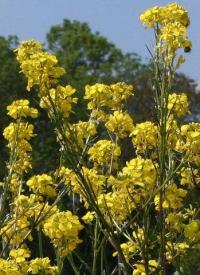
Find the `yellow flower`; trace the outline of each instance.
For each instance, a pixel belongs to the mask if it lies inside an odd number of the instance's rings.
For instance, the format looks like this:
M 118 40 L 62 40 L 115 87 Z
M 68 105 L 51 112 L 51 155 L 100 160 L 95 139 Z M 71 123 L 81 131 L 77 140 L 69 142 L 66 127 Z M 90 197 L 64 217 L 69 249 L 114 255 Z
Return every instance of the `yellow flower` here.
M 145 121 L 147 122 L 137 124 L 133 130 L 131 134 L 132 138 L 133 146 L 136 147 L 137 151 L 143 153 L 147 150 L 151 150 L 151 149 L 155 148 L 158 143 L 159 134 L 158 131 L 158 127 L 153 123 L 149 121 Z
M 108 140 L 101 140 L 97 142 L 88 150 L 89 157 L 90 155 L 89 159 L 95 163 L 93 164 L 100 165 L 105 165 L 109 166 L 111 163 L 111 161 L 115 161 L 117 158 L 121 153 L 120 147 L 114 144 L 112 141 Z
M 79 121 L 78 123 L 74 124 L 71 125 L 70 130 L 67 130 L 66 134 L 69 139 L 76 139 L 78 144 L 81 148 L 84 148 L 86 142 L 88 142 L 89 138 L 93 136 L 97 133 L 96 128 L 96 127 L 95 123 L 89 121 L 87 122 Z
M 66 211 L 64 212 L 59 212 L 54 214 L 47 219 L 45 221 L 43 225 L 43 230 L 44 234 L 50 238 L 53 244 L 58 251 L 60 256 L 65 256 L 72 252 L 77 246 L 81 241 L 78 237 L 79 232 L 83 227 L 80 223 L 77 216 L 73 215 L 70 211 Z
M 30 263 L 28 271 L 29 272 L 32 274 L 38 274 L 42 273 L 50 275 L 56 275 L 58 271 L 58 267 L 56 266 L 52 266 L 50 265 L 50 261 L 48 257 L 44 258 L 36 258 L 31 260 Z
M 57 79 L 65 73 L 64 69 L 56 66 L 58 62 L 56 57 L 54 55 L 44 52 L 40 43 L 34 40 L 29 40 L 31 41 L 26 41 L 21 43 L 21 44 L 17 50 L 17 58 L 20 63 L 20 67 L 22 71 L 28 79 L 28 83 L 27 88 L 28 92 L 35 85 L 40 85 L 40 96 L 47 94 L 49 88 L 53 85 L 57 83 Z
M 199 241 L 200 239 L 200 221 L 198 220 L 193 220 L 193 221 L 189 223 L 189 224 L 185 226 L 184 231 L 184 233 L 185 237 L 192 241 L 192 240 L 197 241 Z
M 169 213 L 166 218 L 165 220 L 168 225 L 169 223 L 170 229 L 176 230 L 177 232 L 181 232 L 181 231 L 183 227 L 183 215 L 180 213 Z
M 184 48 L 187 46 L 191 47 L 192 45 L 190 41 L 188 39 L 187 32 L 185 26 L 184 26 L 178 22 L 170 22 L 162 28 L 160 36 L 160 39 L 164 41 L 173 49 Z
M 155 27 L 156 24 L 160 24 L 161 26 L 166 25 L 173 22 L 177 22 L 181 24 L 182 26 L 187 27 L 189 26 L 190 22 L 189 15 L 188 17 L 188 12 L 180 5 L 176 3 L 172 3 L 165 6 L 155 6 L 146 10 L 141 14 L 140 19 L 146 27 L 150 28 Z
M 141 23 L 142 22 L 145 26 L 146 27 L 151 28 L 155 26 L 156 23 L 161 23 L 163 14 L 163 7 L 155 6 L 155 7 L 145 10 L 140 16 Z
M 131 241 L 129 241 L 125 243 L 122 243 L 120 246 L 125 257 L 127 261 L 129 261 L 133 255 L 136 250 L 137 250 L 136 245 Z M 118 252 L 114 252 L 113 255 L 114 257 L 118 255 Z
M 88 224 L 92 222 L 94 219 L 94 212 L 92 212 L 88 211 L 81 219 L 85 222 L 84 223 Z
M 141 262 L 136 264 L 135 263 L 134 268 L 133 275 L 147 275 L 147 273 L 145 271 L 145 266 L 143 262 Z M 149 269 L 151 272 L 155 272 L 159 265 L 157 261 L 155 260 L 150 260 L 148 261 Z
M 32 191 L 37 194 L 44 195 L 50 197 L 55 197 L 57 194 L 55 190 L 55 183 L 52 178 L 52 177 L 46 174 L 44 174 L 40 175 L 34 176 L 28 180 L 26 184 L 27 184 Z
M 31 165 L 31 157 L 30 153 L 32 149 L 31 145 L 30 145 L 29 141 L 34 135 L 33 133 L 34 125 L 23 122 L 19 122 L 17 123 L 10 123 L 4 130 L 3 134 L 5 139 L 9 141 L 7 146 L 11 151 L 15 153 L 15 157 L 12 164 L 12 168 L 16 173 L 21 174 L 28 171 L 32 166 Z M 11 168 L 9 162 L 7 166 L 9 170 Z
M 78 176 L 71 170 L 62 166 L 60 170 L 59 172 L 58 170 L 58 175 L 62 183 L 63 181 L 65 185 L 69 187 L 76 193 L 80 196 L 81 200 L 85 201 L 85 206 L 88 207 L 88 203 L 86 199 L 85 198 L 85 191 L 80 182 L 80 180 Z M 103 186 L 106 180 L 105 176 L 101 174 L 94 168 L 89 169 L 89 168 L 83 166 L 82 169 L 82 176 L 84 177 L 87 184 L 92 191 L 95 196 L 99 195 L 103 190 Z
M 72 108 L 72 104 L 77 103 L 77 98 L 71 96 L 77 91 L 72 87 L 73 86 L 68 85 L 64 87 L 59 85 L 54 89 L 50 89 L 48 95 L 41 98 L 40 105 L 41 107 L 46 109 L 51 113 L 53 113 L 56 108 L 56 111 L 62 114 L 65 119 L 67 116 L 68 118 Z
M 122 171 L 123 175 L 128 176 L 131 180 L 133 185 L 136 185 L 142 187 L 143 190 L 144 188 L 144 192 L 148 192 L 154 188 L 155 187 L 156 177 L 156 171 L 155 166 L 152 161 L 152 160 L 149 159 L 135 158 L 126 163 L 128 164 L 124 167 Z
M 29 140 L 34 136 L 33 131 L 34 127 L 32 124 L 24 123 L 26 122 L 22 122 L 18 123 L 10 123 L 4 130 L 3 134 L 6 140 L 7 140 L 11 143 L 17 142 L 15 141 L 18 139 L 25 139 Z
M 12 261 L 7 260 L 0 258 L 0 274 L 3 275 L 24 275 L 27 273 L 22 272 L 17 264 L 16 264 Z
M 25 262 L 27 257 L 28 259 L 31 256 L 30 251 L 30 250 L 25 247 L 21 246 L 20 248 L 16 249 L 12 249 L 9 254 L 12 258 L 14 258 L 17 263 Z
M 200 178 L 199 169 L 191 168 L 193 167 L 188 168 L 184 167 L 185 168 L 182 168 L 180 173 L 181 175 L 181 185 L 187 185 L 191 187 L 192 187 L 196 186 L 200 184 Z
M 181 126 L 181 135 L 179 139 L 176 144 L 176 147 L 175 147 L 177 151 L 186 153 L 188 157 L 188 161 L 195 163 L 197 165 L 199 165 L 200 163 L 200 123 L 195 123 L 194 122 L 184 125 Z
M 123 82 L 119 82 L 119 83 L 108 85 L 98 83 L 92 86 L 88 85 L 85 88 L 85 99 L 89 100 L 88 107 L 88 109 L 91 110 L 94 117 L 94 114 L 98 115 L 98 112 L 96 114 L 96 110 L 100 110 L 104 107 L 108 107 L 113 110 L 117 110 L 122 107 L 122 103 L 131 95 L 133 94 L 133 86 L 127 84 Z
M 14 118 L 15 119 L 22 117 L 28 117 L 37 118 L 38 116 L 38 110 L 34 108 L 29 107 L 30 102 L 27 100 L 16 100 L 18 101 L 14 101 L 11 105 L 7 106 L 8 114 L 10 116 Z
M 176 184 L 173 183 L 168 185 L 165 190 L 165 194 L 164 199 L 162 205 L 163 208 L 168 209 L 168 208 L 177 209 L 181 208 L 183 204 L 183 200 L 186 196 L 188 191 L 177 187 Z M 154 202 L 156 206 L 156 209 L 159 210 L 160 196 L 161 195 L 157 194 L 154 199 Z
M 22 216 L 15 218 L 11 219 L 1 228 L 0 233 L 0 234 L 5 242 L 9 242 L 11 245 L 16 246 L 20 245 L 24 240 L 24 239 L 30 231 L 30 223 L 27 217 L 25 216 Z M 29 235 L 29 239 L 31 239 L 31 235 Z
M 167 144 L 168 148 L 173 149 L 173 151 L 176 146 L 177 142 L 180 138 L 181 134 L 180 133 L 180 129 L 178 125 L 176 120 L 175 120 L 173 115 L 169 115 L 169 117 L 168 117 L 166 126 L 167 130 L 167 136 L 168 136 L 167 140 Z
M 169 112 L 170 112 L 174 114 L 178 117 L 180 117 L 186 115 L 187 112 L 188 114 L 188 107 L 189 105 L 187 95 L 183 93 L 179 95 L 178 95 L 174 93 L 172 94 L 170 94 L 168 100 L 168 107 L 167 105 Z
M 114 219 L 116 222 L 120 222 L 124 221 L 135 207 L 135 204 L 130 197 L 128 193 L 126 188 L 104 194 L 100 194 L 97 199 L 98 205 L 100 209 L 104 214 L 108 222 L 112 222 Z
M 165 60 L 167 60 L 171 54 L 170 60 L 175 56 L 174 53 L 178 48 L 190 49 L 192 46 L 191 40 L 188 40 L 187 29 L 190 23 L 190 19 L 189 19 L 187 11 L 180 5 L 176 3 L 172 3 L 162 7 L 156 6 L 145 11 L 141 14 L 140 19 L 146 27 L 155 29 L 157 33 L 158 42 L 159 48 L 162 49 L 166 46 L 168 49 L 168 53 L 166 57 L 165 55 Z M 166 51 L 165 54 L 166 56 Z
M 109 116 L 105 126 L 109 131 L 114 133 L 120 138 L 125 138 L 133 129 L 133 123 L 132 118 L 126 113 L 121 112 L 123 111 L 116 111 L 113 113 L 114 114 Z

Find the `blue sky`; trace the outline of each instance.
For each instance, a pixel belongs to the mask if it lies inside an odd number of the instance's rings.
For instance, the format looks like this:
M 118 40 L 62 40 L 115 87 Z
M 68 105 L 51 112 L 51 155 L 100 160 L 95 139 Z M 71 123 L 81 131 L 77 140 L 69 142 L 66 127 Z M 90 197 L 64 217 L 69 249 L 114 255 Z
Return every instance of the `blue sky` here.
M 45 36 L 52 25 L 61 24 L 64 18 L 73 19 L 88 22 L 93 31 L 98 31 L 124 51 L 135 52 L 141 55 L 144 60 L 149 57 L 145 44 L 151 47 L 152 43 L 151 31 L 144 29 L 138 18 L 141 12 L 145 9 L 155 5 L 164 5 L 173 1 L 140 0 L 136 1 L 132 0 L 0 0 L 0 35 L 6 36 L 10 34 L 15 34 L 22 40 L 35 38 L 44 43 Z M 180 70 L 200 83 L 200 22 L 199 18 L 200 10 L 200 0 L 182 0 L 177 1 L 188 9 L 191 19 L 191 25 L 189 31 L 191 39 L 193 43 L 193 49 L 191 53 L 186 55 L 186 62 Z

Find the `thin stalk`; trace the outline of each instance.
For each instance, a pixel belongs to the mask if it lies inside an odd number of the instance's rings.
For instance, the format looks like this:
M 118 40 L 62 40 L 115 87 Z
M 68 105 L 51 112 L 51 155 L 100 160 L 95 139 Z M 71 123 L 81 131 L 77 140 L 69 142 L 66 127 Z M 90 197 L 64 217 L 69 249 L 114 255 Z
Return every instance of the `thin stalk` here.
M 91 269 L 87 263 L 85 262 L 87 261 L 85 261 L 78 255 L 79 254 L 73 251 L 73 253 L 77 258 L 84 267 L 85 265 L 85 267 L 89 273 L 90 275 L 91 273 Z
M 58 272 L 57 275 L 61 275 L 62 274 L 63 264 L 63 258 L 59 256 L 58 252 L 56 252 L 56 259 L 58 268 Z
M 99 220 L 98 222 L 98 216 L 95 221 L 94 236 L 93 252 L 93 260 L 92 271 L 92 275 L 96 275 L 97 262 L 98 250 L 98 224 Z
M 39 226 L 38 234 L 39 248 L 39 254 L 40 258 L 43 258 L 44 254 L 43 256 L 43 249 L 42 238 L 42 234 L 41 229 Z
M 70 253 L 67 257 L 68 260 L 75 274 L 76 275 L 80 275 L 80 273 L 75 264 L 73 258 L 71 254 Z

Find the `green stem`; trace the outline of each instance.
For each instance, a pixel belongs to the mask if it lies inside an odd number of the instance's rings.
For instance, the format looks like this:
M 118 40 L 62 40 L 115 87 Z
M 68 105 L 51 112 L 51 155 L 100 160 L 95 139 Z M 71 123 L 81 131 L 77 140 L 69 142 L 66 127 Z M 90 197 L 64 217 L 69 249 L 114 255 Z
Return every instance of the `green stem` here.
M 80 275 L 80 273 L 77 268 L 74 262 L 73 258 L 71 254 L 70 253 L 67 257 L 68 260 L 75 274 L 76 275 Z
M 61 274 L 63 267 L 63 258 L 60 257 L 57 251 L 56 253 L 56 259 L 58 268 L 58 272 L 57 275 L 61 275 Z
M 42 239 L 42 235 L 41 228 L 39 228 L 38 233 L 39 248 L 39 254 L 40 258 L 43 258 L 44 254 L 43 256 L 43 250 Z
M 93 253 L 93 260 L 92 271 L 92 275 L 96 275 L 97 260 L 98 252 L 98 246 L 97 248 L 98 244 L 98 218 L 97 216 L 95 223 L 94 234 L 94 238 Z

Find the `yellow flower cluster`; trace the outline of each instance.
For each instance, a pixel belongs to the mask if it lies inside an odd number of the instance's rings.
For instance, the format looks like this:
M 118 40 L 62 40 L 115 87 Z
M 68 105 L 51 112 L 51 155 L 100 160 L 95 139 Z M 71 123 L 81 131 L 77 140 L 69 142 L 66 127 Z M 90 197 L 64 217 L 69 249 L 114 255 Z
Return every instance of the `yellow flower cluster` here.
M 188 12 L 181 6 L 176 3 L 172 3 L 162 7 L 160 6 L 156 6 L 143 12 L 140 17 L 140 19 L 144 24 L 148 28 L 160 29 L 158 33 L 160 40 L 165 42 L 169 45 L 171 49 L 175 49 L 181 48 L 188 49 L 192 47 L 191 41 L 188 40 L 187 29 L 190 23 L 190 18 L 189 20 Z
M 144 153 L 147 151 L 145 150 L 150 150 L 155 149 L 155 148 L 158 143 L 159 136 L 158 127 L 153 123 L 149 121 L 147 121 L 142 123 L 136 124 L 136 125 L 131 134 L 132 138 L 133 146 L 136 147 L 137 152 Z
M 15 145 L 13 144 L 19 140 L 29 140 L 34 136 L 33 134 L 34 126 L 25 122 L 21 122 L 19 123 L 10 123 L 9 126 L 4 129 L 4 135 L 5 139 L 9 141 L 9 143 L 8 147 L 11 148 Z
M 173 209 L 177 209 L 181 208 L 183 204 L 183 200 L 186 196 L 188 191 L 177 187 L 176 184 L 170 184 L 166 187 L 165 191 L 165 195 L 164 199 L 162 203 L 162 207 L 166 209 L 170 208 Z M 158 193 L 155 197 L 154 201 L 156 206 L 156 209 L 159 210 L 160 200 L 160 196 Z
M 110 115 L 105 125 L 105 126 L 110 132 L 114 133 L 117 137 L 122 139 L 128 136 L 129 134 L 133 129 L 133 121 L 129 114 L 125 113 L 121 111 L 114 111 L 113 115 Z
M 59 85 L 54 89 L 50 89 L 47 95 L 42 97 L 40 102 L 40 106 L 43 108 L 48 109 L 49 113 L 52 114 L 56 111 L 56 112 L 60 113 L 66 118 L 68 117 L 71 111 L 72 107 L 72 103 L 77 103 L 77 98 L 73 98 L 72 96 L 75 92 L 76 91 L 72 86 L 68 85 L 64 87 Z
M 122 82 L 120 82 L 115 84 L 109 85 L 101 84 L 97 83 L 97 84 L 91 86 L 87 85 L 85 89 L 85 99 L 89 100 L 88 107 L 89 110 L 92 110 L 92 116 L 105 120 L 106 116 L 106 114 L 104 111 L 105 108 L 109 108 L 112 110 L 116 110 L 121 109 L 124 101 L 131 95 L 133 95 L 134 90 L 132 85 L 128 85 Z
M 183 255 L 188 251 L 186 250 L 190 247 L 189 246 L 186 242 L 179 242 L 177 243 L 169 241 L 166 244 L 166 257 L 168 261 L 169 262 L 173 262 L 171 261 L 175 258 L 173 257 L 179 257 L 177 256 Z
M 179 95 L 175 93 L 171 94 L 170 94 L 168 98 L 168 106 L 167 106 L 170 113 L 176 115 L 178 117 L 180 117 L 186 115 L 188 112 L 189 103 L 188 100 L 187 95 L 183 93 Z
M 127 261 L 129 261 L 132 257 L 134 252 L 136 252 L 137 248 L 135 244 L 131 241 L 129 241 L 125 243 L 122 243 L 120 246 Z M 117 256 L 118 254 L 118 252 L 116 252 L 112 254 L 114 255 L 112 256 Z
M 86 144 L 85 143 L 87 142 L 90 137 L 94 136 L 97 132 L 95 123 L 94 123 L 90 121 L 86 122 L 80 121 L 78 123 L 72 124 L 70 130 L 67 131 L 66 134 L 67 137 L 73 139 L 77 140 L 78 145 L 83 149 Z
M 154 165 L 152 161 L 148 159 L 136 158 L 128 162 L 126 166 L 122 170 L 122 172 L 118 173 L 117 177 L 111 176 L 109 177 L 107 182 L 112 188 L 112 192 L 105 194 L 101 194 L 98 198 L 98 204 L 100 208 L 107 217 L 108 220 L 110 216 L 118 222 L 124 221 L 127 217 L 137 206 L 141 202 L 141 198 L 144 198 L 150 195 L 150 194 L 156 186 L 156 170 Z
M 163 9 L 162 7 L 156 6 L 151 8 L 147 10 L 146 10 L 140 15 L 140 19 L 143 23 L 145 26 L 146 27 L 151 28 L 155 27 L 156 22 L 157 23 L 161 23 L 162 21 L 162 17 L 161 12 Z
M 141 14 L 140 19 L 144 24 L 145 26 L 150 28 L 154 27 L 157 23 L 163 25 L 165 25 L 171 22 L 177 21 L 181 24 L 186 27 L 190 24 L 190 20 L 186 9 L 180 5 L 176 3 L 172 3 L 165 6 L 156 6 L 145 11 Z
M 10 178 L 9 186 L 9 190 L 12 194 L 14 197 L 18 195 L 19 189 L 22 185 L 22 183 L 23 183 L 21 178 L 18 174 L 14 173 L 13 172 Z M 5 182 L 1 182 L 0 185 L 1 186 L 4 188 L 5 188 Z
M 188 159 L 188 160 L 197 164 L 198 166 L 200 163 L 200 123 L 195 123 L 194 122 L 181 126 L 181 138 L 177 141 L 176 146 L 176 150 L 182 152 L 186 152 L 189 154 Z
M 121 153 L 120 147 L 116 145 L 116 144 L 109 140 L 101 140 L 97 142 L 88 150 L 89 158 L 94 164 L 96 166 L 100 165 L 101 166 L 105 166 L 103 165 L 110 166 L 112 162 L 114 164 L 117 159 L 117 157 L 119 157 Z
M 65 256 L 72 252 L 81 241 L 78 236 L 79 232 L 83 227 L 80 223 L 77 216 L 73 215 L 70 211 L 65 211 L 67 212 L 59 212 L 49 217 L 45 222 L 43 226 L 43 231 L 46 236 L 48 236 L 55 247 L 58 251 L 60 256 Z
M 100 194 L 97 199 L 98 206 L 104 215 L 106 219 L 109 223 L 113 224 L 113 220 L 119 223 L 125 220 L 130 214 L 135 207 L 135 204 L 131 199 L 127 191 L 127 189 L 123 189 L 111 192 L 104 194 Z
M 29 220 L 27 216 L 25 215 L 21 216 L 15 217 L 14 218 L 9 220 L 1 229 L 0 231 L 0 235 L 5 242 L 8 243 L 13 246 L 17 246 L 21 244 L 23 242 L 27 235 L 29 235 L 29 240 L 31 240 L 31 236 L 29 234 L 30 227 L 31 225 Z
M 18 263 L 25 262 L 27 257 L 28 259 L 31 256 L 30 251 L 28 248 L 21 246 L 23 247 L 21 247 L 17 249 L 12 249 L 9 254 L 11 258 L 13 258 L 17 264 Z
M 132 209 L 136 207 L 136 205 L 140 203 L 141 199 L 142 196 L 146 196 L 145 190 L 142 187 L 138 186 L 133 177 L 133 180 L 129 175 L 125 175 L 121 172 L 120 171 L 116 177 L 112 176 L 111 175 L 108 179 L 108 183 L 112 186 L 112 190 L 114 193 L 116 192 L 121 194 L 121 199 L 126 206 L 127 203 L 126 209 Z
M 54 182 L 52 177 L 46 174 L 44 174 L 40 175 L 34 176 L 28 180 L 26 184 L 29 186 L 29 187 L 35 194 L 42 195 L 49 197 L 55 197 L 57 194 L 55 190 L 55 182 Z
M 52 85 L 57 83 L 57 79 L 65 73 L 64 69 L 60 67 L 56 66 L 58 62 L 56 57 L 54 55 L 44 52 L 40 43 L 34 40 L 32 40 L 23 42 L 17 50 L 17 58 L 19 62 L 22 71 L 28 79 L 28 83 L 27 88 L 28 92 L 35 85 L 40 85 L 40 95 L 44 95 L 51 86 Z
M 88 104 L 88 109 L 90 110 L 97 109 L 101 107 L 105 107 L 105 106 L 109 105 L 108 100 L 111 101 L 112 94 L 111 96 L 110 92 L 110 88 L 108 85 L 97 83 L 97 84 L 90 86 L 91 85 L 86 85 L 85 90 L 85 96 L 84 98 L 91 101 Z
M 191 187 L 198 186 L 200 183 L 200 173 L 199 169 L 193 168 L 192 167 L 188 168 L 184 167 L 185 168 L 182 168 L 180 172 L 181 176 L 181 180 L 180 182 L 182 185 L 186 185 Z
M 185 237 L 189 239 L 191 241 L 200 241 L 200 220 L 194 220 L 192 221 L 188 224 L 186 225 L 184 229 L 184 233 Z
M 167 144 L 168 148 L 173 149 L 175 148 L 177 143 L 180 138 L 180 129 L 178 125 L 176 120 L 175 120 L 173 115 L 169 115 L 168 119 L 167 120 L 166 126 L 167 134 Z
M 131 161 L 127 163 L 126 167 L 124 167 L 122 171 L 124 176 L 128 176 L 131 181 L 133 185 L 141 187 L 144 191 L 144 193 L 147 192 L 152 191 L 155 187 L 155 186 L 157 175 L 155 166 L 152 161 L 153 160 L 140 158 L 135 158 L 131 160 Z
M 171 23 L 166 25 L 162 28 L 160 38 L 166 42 L 172 49 L 185 48 L 183 49 L 189 48 L 193 47 L 192 46 L 191 42 L 188 39 L 186 28 L 181 23 L 177 22 L 173 22 Z
M 86 178 L 89 185 L 92 190 L 92 191 L 96 196 L 100 193 L 102 192 L 104 183 L 105 183 L 106 179 L 107 178 L 103 175 L 100 175 L 96 169 L 94 168 L 89 169 L 86 167 L 84 167 L 82 168 L 84 177 Z M 77 184 L 78 186 L 78 183 Z
M 181 232 L 181 231 L 183 227 L 183 222 L 184 218 L 182 214 L 178 212 L 179 213 L 173 212 L 172 212 L 168 214 L 165 220 L 168 225 L 169 225 L 170 229 L 171 231 L 171 229 L 177 231 L 177 232 Z
M 19 174 L 23 174 L 23 172 L 27 172 L 31 167 L 31 157 L 30 153 L 32 149 L 31 145 L 29 141 L 34 135 L 33 133 L 34 127 L 33 125 L 23 121 L 23 118 L 29 117 L 36 118 L 38 115 L 38 111 L 34 108 L 29 107 L 29 100 L 19 100 L 14 102 L 7 107 L 8 114 L 15 119 L 16 119 L 16 123 L 11 123 L 4 129 L 3 133 L 4 137 L 8 142 L 7 146 L 10 150 L 13 162 L 12 163 L 13 171 Z M 9 168 L 10 163 L 7 167 Z
M 76 176 L 76 174 L 70 169 L 64 166 L 60 166 L 62 167 L 59 167 L 59 169 L 57 169 L 55 173 L 55 177 L 56 177 L 60 178 L 60 182 L 62 182 L 66 185 L 71 185 L 74 180 L 75 180 Z
M 17 52 L 17 59 L 18 59 L 20 63 L 27 59 L 29 59 L 31 55 L 32 55 L 42 50 L 42 44 L 35 40 L 30 40 L 28 41 L 22 42 L 21 46 L 16 50 Z
M 30 261 L 26 261 L 26 258 L 30 257 L 30 253 L 24 249 L 18 248 L 20 249 L 15 249 L 11 250 L 10 255 L 11 259 L 9 259 L 5 260 L 0 258 L 0 274 L 3 275 L 19 275 L 36 274 L 55 275 L 56 275 L 58 271 L 58 267 L 56 266 L 52 266 L 51 267 L 49 258 L 37 258 L 33 259 Z
M 124 255 L 127 261 L 128 260 L 132 257 L 132 256 L 135 251 L 136 251 L 136 247 L 134 243 L 130 241 L 127 242 L 120 245 L 122 249 Z
M 48 202 L 43 202 L 41 195 L 40 197 L 33 194 L 29 195 L 31 196 L 19 195 L 14 199 L 12 206 L 12 212 L 9 218 L 1 229 L 0 231 L 0 235 L 4 241 L 8 243 L 13 246 L 18 246 L 22 244 L 24 240 L 28 238 L 30 242 L 32 240 L 31 231 L 31 223 L 35 223 L 36 230 L 39 226 L 44 224 L 45 220 L 54 214 L 58 212 L 58 209 L 56 205 L 53 206 L 48 204 Z
M 58 271 L 58 267 L 56 266 L 52 266 L 51 267 L 49 258 L 45 257 L 47 258 L 36 258 L 30 261 L 28 270 L 27 271 L 31 274 L 39 274 L 41 273 L 47 275 L 56 275 Z
M 29 196 L 21 195 L 17 197 L 14 201 L 14 207 L 13 212 L 18 214 L 17 215 L 20 217 L 27 216 L 33 221 L 37 221 L 39 224 L 44 222 L 45 218 L 46 219 L 53 214 L 58 212 L 58 209 L 56 205 L 53 206 L 48 204 L 48 202 L 43 202 L 43 198 L 41 196 L 37 196 L 37 195 L 32 194 Z M 14 215 L 13 220 L 16 219 Z
M 146 271 L 145 270 L 145 266 L 143 262 L 141 262 L 136 264 L 135 263 L 134 268 L 133 275 L 147 275 Z M 150 271 L 151 273 L 152 271 L 152 274 L 156 272 L 156 270 L 159 266 L 159 263 L 155 260 L 149 260 L 148 263 Z
M 31 167 L 31 160 L 30 151 L 33 149 L 28 141 L 33 137 L 33 133 L 34 125 L 23 122 L 18 122 L 20 123 L 10 123 L 4 130 L 3 134 L 6 140 L 8 140 L 8 145 L 7 145 L 11 152 L 11 154 L 14 154 L 13 168 L 14 172 L 21 174 L 28 171 Z
M 12 261 L 7 260 L 0 258 L 0 274 L 3 275 L 25 275 L 25 273 L 22 273 L 18 265 L 16 264 Z
M 85 203 L 85 207 L 88 207 L 87 197 L 86 199 L 85 194 L 86 193 L 85 188 L 83 184 L 81 184 L 79 176 L 77 175 L 71 170 L 62 166 L 60 170 L 58 171 L 57 175 L 60 179 L 60 181 L 64 183 L 66 186 L 71 187 L 72 191 L 79 195 L 80 197 L 84 202 Z M 104 190 L 104 186 L 106 179 L 107 178 L 103 175 L 99 174 L 97 170 L 93 168 L 90 169 L 86 167 L 82 167 L 82 175 L 85 179 L 85 184 L 86 182 L 87 186 L 91 191 L 93 195 L 97 196 L 101 194 Z
M 29 107 L 30 102 L 28 101 L 30 100 L 18 100 L 16 101 L 15 101 L 10 105 L 7 106 L 8 114 L 10 116 L 15 119 L 22 117 L 28 117 L 37 118 L 38 116 L 38 110 L 34 108 Z
M 68 85 L 64 87 L 59 85 L 54 88 L 58 81 L 58 80 L 66 71 L 62 68 L 57 66 L 58 62 L 56 56 L 43 51 L 41 44 L 34 40 L 30 40 L 22 43 L 17 50 L 17 58 L 20 64 L 22 71 L 28 79 L 28 83 L 27 90 L 29 91 L 35 85 L 39 86 L 40 106 L 48 110 L 50 116 L 53 115 L 53 116 L 61 114 L 65 118 L 69 117 L 73 103 L 77 103 L 77 99 L 72 96 L 76 91 L 72 86 Z
M 81 219 L 83 220 L 85 224 L 89 224 L 90 223 L 94 220 L 95 216 L 95 213 L 93 212 L 88 211 Z

